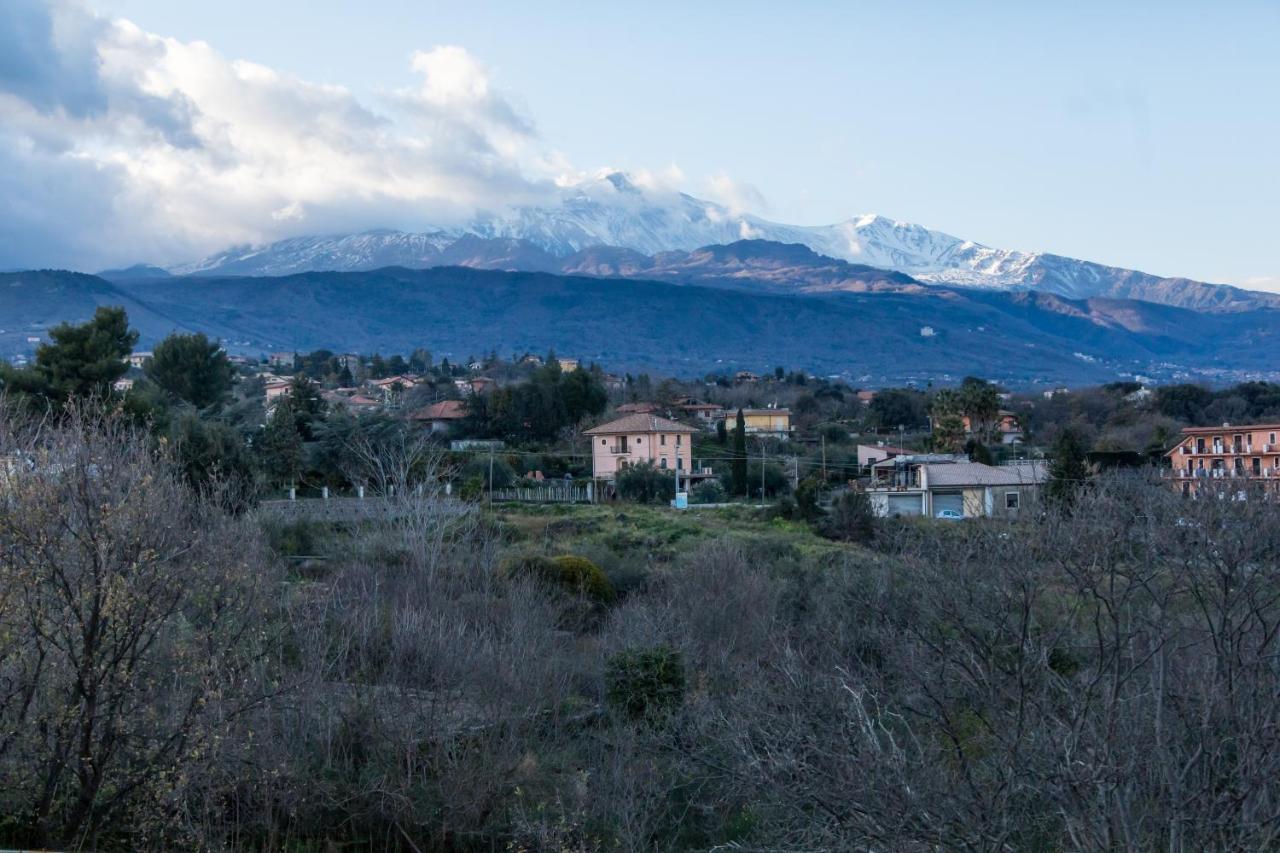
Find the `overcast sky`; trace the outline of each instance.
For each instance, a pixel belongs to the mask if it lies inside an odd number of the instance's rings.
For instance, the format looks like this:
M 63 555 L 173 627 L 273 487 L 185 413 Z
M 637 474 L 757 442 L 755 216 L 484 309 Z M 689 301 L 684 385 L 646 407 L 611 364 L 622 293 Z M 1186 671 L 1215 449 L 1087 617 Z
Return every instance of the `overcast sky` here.
M 419 228 L 467 215 L 474 207 L 539 201 L 553 187 L 610 166 L 784 222 L 821 225 L 872 211 L 1002 248 L 1047 251 L 1158 273 L 1280 289 L 1280 4 L 661 3 L 623 4 L 365 2 L 97 0 L 81 3 L 5 0 L 0 7 L 0 267 L 183 261 L 237 243 L 375 227 Z

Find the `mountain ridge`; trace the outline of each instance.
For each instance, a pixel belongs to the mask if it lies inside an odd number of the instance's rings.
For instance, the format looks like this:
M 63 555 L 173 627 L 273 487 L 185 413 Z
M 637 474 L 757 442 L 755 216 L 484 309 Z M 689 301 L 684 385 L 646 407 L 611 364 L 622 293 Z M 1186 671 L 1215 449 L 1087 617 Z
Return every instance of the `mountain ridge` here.
M 658 280 L 487 270 L 456 266 L 420 270 L 392 267 L 360 272 L 309 272 L 277 277 L 215 276 L 138 279 L 112 284 L 91 276 L 50 271 L 0 276 L 0 311 L 17 335 L 0 334 L 0 355 L 31 351 L 23 336 L 59 321 L 87 319 L 98 304 L 125 304 L 146 348 L 171 331 L 200 331 L 222 340 L 233 351 L 256 355 L 277 349 L 406 352 L 420 346 L 454 359 L 492 349 L 541 352 L 551 349 L 616 370 L 646 370 L 691 377 L 733 369 L 764 370 L 782 364 L 871 386 L 954 381 L 972 372 L 1015 387 L 1094 383 L 1135 376 L 1157 380 L 1273 377 L 1280 348 L 1280 310 L 1209 314 L 1146 302 L 1098 297 L 1082 300 L 1035 292 L 1008 293 L 912 283 L 901 289 L 799 293 Z
M 564 271 L 556 264 L 580 252 L 601 246 L 627 250 L 647 257 L 752 239 L 803 245 L 829 259 L 905 274 L 925 284 L 1050 292 L 1071 298 L 1106 296 L 1135 299 L 1211 311 L 1236 311 L 1280 306 L 1280 295 L 1177 277 L 1164 277 L 1050 253 L 998 249 L 884 216 L 866 215 L 823 226 L 800 226 L 773 222 L 686 194 L 643 190 L 621 173 L 611 172 L 564 190 L 554 203 L 477 214 L 469 223 L 412 233 L 384 229 L 344 235 L 296 237 L 263 246 L 238 246 L 201 260 L 169 268 L 174 274 L 225 274 L 280 275 L 313 270 L 356 271 L 391 265 L 422 268 L 460 262 L 482 268 L 493 263 L 492 250 L 478 248 L 474 241 L 505 241 L 510 268 L 537 271 Z M 461 241 L 472 241 L 472 259 L 455 248 Z

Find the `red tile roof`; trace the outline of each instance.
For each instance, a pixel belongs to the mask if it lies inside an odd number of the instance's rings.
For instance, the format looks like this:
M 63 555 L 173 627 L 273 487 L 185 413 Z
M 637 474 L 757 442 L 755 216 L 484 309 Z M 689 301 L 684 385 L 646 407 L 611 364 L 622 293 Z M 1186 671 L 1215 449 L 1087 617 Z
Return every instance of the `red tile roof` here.
M 410 417 L 414 420 L 426 421 L 431 420 L 453 420 L 465 418 L 467 414 L 465 402 L 458 400 L 445 400 L 425 407 L 412 413 Z
M 638 413 L 625 416 L 585 431 L 584 435 L 602 435 L 644 433 L 701 433 L 699 429 L 651 414 Z

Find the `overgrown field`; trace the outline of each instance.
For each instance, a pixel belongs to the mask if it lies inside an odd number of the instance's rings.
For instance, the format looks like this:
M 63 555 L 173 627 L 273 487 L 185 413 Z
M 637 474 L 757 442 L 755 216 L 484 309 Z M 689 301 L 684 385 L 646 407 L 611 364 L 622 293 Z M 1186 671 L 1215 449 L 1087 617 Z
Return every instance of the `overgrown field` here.
M 849 850 L 1270 849 L 1280 828 L 1280 535 L 1275 503 L 1259 492 L 1191 502 L 1142 478 L 1105 478 L 1017 523 L 880 523 L 862 545 L 828 540 L 822 518 L 790 522 L 749 506 L 683 512 L 636 506 L 482 507 L 402 485 L 390 511 L 353 525 L 281 524 L 258 512 L 227 513 L 217 493 L 191 494 L 165 455 L 119 421 L 88 418 L 0 434 L 35 462 L 5 479 L 0 532 L 0 838 L 5 845 L 94 849 L 631 851 L 636 850 Z

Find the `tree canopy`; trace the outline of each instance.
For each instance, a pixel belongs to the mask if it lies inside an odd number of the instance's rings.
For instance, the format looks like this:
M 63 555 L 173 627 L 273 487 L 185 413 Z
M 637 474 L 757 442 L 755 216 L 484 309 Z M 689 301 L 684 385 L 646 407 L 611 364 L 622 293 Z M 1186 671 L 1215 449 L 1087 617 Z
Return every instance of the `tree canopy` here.
M 38 346 L 33 366 L 25 368 L 14 368 L 6 365 L 0 366 L 0 376 L 6 389 L 21 395 L 39 396 L 55 402 L 64 402 L 72 398 L 105 397 L 111 393 L 113 383 L 128 371 L 127 359 L 138 339 L 138 333 L 130 329 L 126 312 L 121 307 L 98 307 L 92 320 L 79 325 L 62 323 L 49 331 L 52 342 Z
M 147 377 L 167 393 L 198 408 L 208 408 L 222 403 L 230 392 L 234 378 L 234 369 L 218 342 L 210 340 L 202 333 L 188 335 L 172 334 L 157 345 L 151 359 L 144 368 Z

